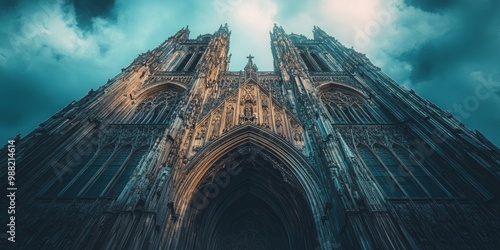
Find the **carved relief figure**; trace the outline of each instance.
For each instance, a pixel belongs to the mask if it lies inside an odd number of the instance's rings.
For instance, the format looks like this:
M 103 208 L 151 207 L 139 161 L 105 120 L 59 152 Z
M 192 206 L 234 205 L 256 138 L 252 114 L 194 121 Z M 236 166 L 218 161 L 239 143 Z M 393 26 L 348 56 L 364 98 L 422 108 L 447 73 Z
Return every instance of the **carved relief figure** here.
M 254 123 L 256 117 L 254 113 L 254 105 L 251 100 L 248 100 L 244 103 L 243 108 L 243 112 L 240 116 L 241 123 L 242 122 L 249 122 Z
M 292 128 L 292 134 L 295 145 L 299 148 L 303 149 L 305 144 L 304 143 L 304 139 L 302 130 L 300 124 L 296 123 L 296 122 L 292 120 L 290 121 Z
M 283 137 L 284 137 L 284 130 L 282 121 L 281 114 L 277 114 L 276 123 L 276 130 L 277 134 Z
M 214 120 L 212 122 L 213 127 L 212 132 L 211 138 L 217 137 L 219 134 L 220 129 L 221 119 L 220 115 L 216 115 L 214 118 Z
M 261 91 L 262 103 L 262 118 L 263 116 L 262 126 L 269 128 L 269 118 L 268 103 L 267 98 Z
M 230 105 L 227 107 L 226 114 L 225 127 L 225 131 L 226 131 L 232 128 L 233 124 L 233 117 L 234 109 L 232 105 Z
M 253 113 L 253 108 L 251 103 L 250 102 L 246 102 L 245 104 L 245 108 L 244 111 L 245 117 L 247 120 L 251 118 Z
M 263 107 L 263 120 L 262 125 L 267 128 L 269 128 L 269 114 L 268 109 L 267 107 Z
M 203 145 L 205 141 L 205 137 L 207 132 L 207 129 L 208 121 L 205 121 L 196 132 L 195 139 L 195 140 L 193 144 L 193 150 L 196 150 Z

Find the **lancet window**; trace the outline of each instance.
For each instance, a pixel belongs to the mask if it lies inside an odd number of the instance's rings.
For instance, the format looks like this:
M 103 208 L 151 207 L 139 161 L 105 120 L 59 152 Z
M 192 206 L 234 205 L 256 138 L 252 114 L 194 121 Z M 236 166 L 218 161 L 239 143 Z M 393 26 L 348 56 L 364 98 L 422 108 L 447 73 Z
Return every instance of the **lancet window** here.
M 88 198 L 96 198 L 102 196 L 117 197 L 123 190 L 130 179 L 133 172 L 146 152 L 145 148 L 132 152 L 132 146 L 123 146 L 114 153 L 114 147 L 110 145 L 100 150 L 94 158 L 91 156 L 85 157 L 80 165 L 81 169 L 76 169 L 66 176 L 61 179 L 64 181 L 57 181 L 46 191 L 45 195 L 67 197 L 74 197 L 78 196 Z
M 172 90 L 167 90 L 155 95 L 149 97 L 142 101 L 138 104 L 133 118 L 132 123 L 143 124 L 163 124 L 167 123 L 177 104 L 179 102 L 180 94 L 179 92 Z
M 339 124 L 368 124 L 377 123 L 378 121 L 374 115 L 374 111 L 366 105 L 366 100 L 362 97 L 360 95 L 339 90 L 329 90 L 321 93 L 321 99 L 325 105 L 334 121 L 332 122 Z
M 398 145 L 394 145 L 393 150 L 381 145 L 375 145 L 372 150 L 364 145 L 358 145 L 358 152 L 364 164 L 371 173 L 377 183 L 381 188 L 387 197 L 409 197 L 413 198 L 418 197 L 448 197 L 447 193 L 443 190 L 448 190 L 448 187 L 441 186 L 438 181 L 435 180 L 437 173 L 429 172 L 428 168 L 424 167 L 423 163 L 418 163 L 412 155 L 405 149 Z

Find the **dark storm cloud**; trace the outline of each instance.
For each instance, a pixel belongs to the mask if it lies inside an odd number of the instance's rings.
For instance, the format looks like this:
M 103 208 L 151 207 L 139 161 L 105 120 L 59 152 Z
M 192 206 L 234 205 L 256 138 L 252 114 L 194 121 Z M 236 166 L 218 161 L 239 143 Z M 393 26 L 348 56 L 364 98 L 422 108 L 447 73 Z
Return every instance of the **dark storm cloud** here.
M 499 93 L 500 81 L 496 80 L 500 77 L 500 16 L 497 12 L 500 8 L 500 1 L 492 0 L 482 1 L 455 1 L 451 3 L 428 1 L 411 1 L 411 5 L 428 12 L 440 12 L 434 15 L 440 16 L 442 20 L 447 20 L 446 24 L 438 24 L 439 28 L 433 28 L 432 33 L 437 34 L 422 40 L 423 42 L 397 56 L 399 60 L 411 66 L 411 71 L 407 77 L 411 82 L 410 87 L 415 88 L 419 94 L 447 110 L 473 130 L 478 129 L 497 145 L 500 143 L 500 136 L 497 131 L 500 124 Z M 409 30 L 417 30 L 415 21 L 402 24 Z M 484 93 L 487 98 L 482 98 L 476 93 Z M 478 88 L 482 92 L 477 92 Z
M 246 57 L 250 52 L 261 70 L 272 70 L 272 59 L 269 44 L 269 33 L 274 23 L 282 24 L 286 31 L 310 36 L 313 25 L 317 25 L 349 47 L 355 46 L 356 31 L 364 29 L 377 20 L 377 13 L 390 12 L 390 21 L 381 23 L 379 31 L 372 35 L 366 48 L 358 48 L 392 77 L 444 109 L 453 111 L 454 105 L 463 105 L 466 98 L 474 95 L 474 89 L 491 76 L 494 82 L 499 80 L 500 58 L 499 51 L 500 18 L 497 12 L 500 1 L 486 0 L 471 1 L 461 0 L 454 1 L 380 0 L 366 1 L 332 0 L 299 1 L 271 0 L 193 0 L 181 1 L 153 0 L 134 1 L 118 0 L 0 0 L 0 96 L 0 143 L 20 132 L 24 136 L 45 120 L 72 101 L 81 98 L 92 88 L 96 89 L 130 63 L 139 54 L 155 47 L 182 27 L 189 25 L 192 37 L 213 32 L 222 24 L 227 22 L 232 30 L 230 50 L 232 54 L 230 70 L 241 70 L 246 63 Z M 498 145 L 500 141 L 497 129 L 500 125 L 500 99 L 496 94 L 486 99 L 467 117 L 457 117 L 471 129 L 477 128 Z M 491 93 L 500 91 L 498 87 Z
M 20 133 L 24 136 L 72 101 L 80 99 L 92 88 L 96 89 L 119 72 L 121 68 L 126 67 L 138 54 L 155 47 L 183 26 L 195 20 L 197 12 L 189 12 L 185 2 L 167 3 L 163 0 L 153 0 L 138 2 L 63 0 L 28 0 L 10 1 L 1 0 L 0 5 L 0 92 L 0 141 L 4 141 Z M 172 12 L 177 16 L 171 21 Z M 180 8 L 184 13 L 175 13 Z M 205 31 L 207 27 L 199 27 Z M 208 30 L 213 33 L 214 28 Z
M 407 5 L 419 8 L 425 11 L 432 12 L 437 12 L 447 8 L 459 1 L 453 0 L 404 0 L 404 1 Z
M 462 67 L 466 67 L 472 70 L 494 71 L 500 69 L 500 16 L 496 13 L 500 8 L 500 1 L 494 1 L 492 0 L 469 6 L 468 2 L 449 11 L 449 15 L 454 19 L 454 26 L 446 31 L 435 30 L 441 34 L 434 39 L 430 39 L 420 46 L 413 49 L 402 54 L 400 59 L 409 63 L 413 68 L 410 78 L 414 83 L 430 80 L 444 72 L 456 70 Z
M 5 11 L 14 9 L 17 5 L 18 1 L 14 0 L 1 0 L 0 3 L 0 12 L 4 12 Z
M 115 0 L 68 0 L 68 3 L 73 5 L 75 12 L 76 19 L 78 24 L 78 27 L 82 29 L 90 29 L 92 26 L 92 22 L 93 18 L 98 17 L 110 20 L 114 20 L 116 16 L 114 16 L 113 9 L 115 5 Z
M 9 60 L 10 66 L 0 68 L 0 79 L 2 79 L 2 89 L 0 92 L 0 114 L 2 114 L 0 121 L 1 135 L 2 139 L 10 138 L 21 132 L 23 136 L 63 107 L 72 101 L 77 100 L 92 87 L 96 88 L 100 83 L 97 79 L 102 76 L 98 69 L 91 66 L 87 67 L 88 61 L 83 61 L 71 60 L 66 56 L 59 54 L 48 48 L 45 48 L 37 53 L 46 55 L 33 58 L 31 62 L 23 58 L 16 60 Z M 74 85 L 74 81 L 87 84 Z

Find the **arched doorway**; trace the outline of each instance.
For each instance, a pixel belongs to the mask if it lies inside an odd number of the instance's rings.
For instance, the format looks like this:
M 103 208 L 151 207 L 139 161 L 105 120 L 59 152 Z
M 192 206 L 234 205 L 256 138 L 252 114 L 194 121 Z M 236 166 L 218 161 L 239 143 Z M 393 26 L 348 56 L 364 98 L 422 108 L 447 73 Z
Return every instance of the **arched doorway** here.
M 193 233 L 197 236 L 194 242 L 195 249 L 297 249 L 309 249 L 315 244 L 316 234 L 312 214 L 297 181 L 277 159 L 251 144 L 246 144 L 234 149 L 216 162 L 213 167 L 215 174 L 206 176 L 199 186 L 190 206 L 193 210 L 195 229 Z
M 203 155 L 204 159 L 194 159 L 191 168 L 179 188 L 177 197 L 179 213 L 176 229 L 177 240 L 171 245 L 181 249 L 319 249 L 317 228 L 319 224 L 324 202 L 318 195 L 317 179 L 303 160 L 299 160 L 291 153 L 276 145 L 265 145 L 275 138 L 267 138 L 260 133 L 256 136 L 251 133 L 253 129 L 249 128 L 249 133 L 224 140 L 224 144 L 214 145 L 214 149 L 206 148 Z M 305 165 L 298 165 L 300 161 Z

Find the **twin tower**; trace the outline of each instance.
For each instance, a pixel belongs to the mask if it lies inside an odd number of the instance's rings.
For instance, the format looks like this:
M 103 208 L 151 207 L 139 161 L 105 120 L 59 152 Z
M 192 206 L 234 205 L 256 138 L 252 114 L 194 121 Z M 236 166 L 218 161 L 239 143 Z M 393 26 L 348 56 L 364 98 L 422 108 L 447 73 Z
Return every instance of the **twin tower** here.
M 277 249 L 437 249 L 442 248 L 493 249 L 500 244 L 500 154 L 498 149 L 479 132 L 472 132 L 451 115 L 392 80 L 362 54 L 345 47 L 318 27 L 313 28 L 314 39 L 286 33 L 282 27 L 275 26 L 270 34 L 275 71 L 259 71 L 250 55 L 244 70 L 237 72 L 228 70 L 230 32 L 226 24 L 213 33 L 190 39 L 188 29 L 182 29 L 156 48 L 140 55 L 127 67 L 101 87 L 58 112 L 25 137 L 16 139 L 17 159 L 16 178 L 20 186 L 16 195 L 16 244 L 3 239 L 1 245 L 18 249 Z M 1 212 L 0 219 L 8 222 L 7 213 Z M 1 181 L 7 180 L 7 175 L 2 171 Z M 0 159 L 4 167 L 8 159 Z

